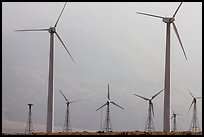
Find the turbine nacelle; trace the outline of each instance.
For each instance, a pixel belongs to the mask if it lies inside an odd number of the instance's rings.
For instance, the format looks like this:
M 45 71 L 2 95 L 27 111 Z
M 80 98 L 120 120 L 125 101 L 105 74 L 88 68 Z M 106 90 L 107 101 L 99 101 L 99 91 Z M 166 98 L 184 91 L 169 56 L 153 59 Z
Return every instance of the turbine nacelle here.
M 176 118 L 177 115 L 182 116 L 184 115 L 178 114 L 173 112 L 173 115 L 171 119 L 174 117 Z
M 33 106 L 33 104 L 31 103 L 27 104 L 30 106 Z
M 166 17 L 161 20 L 165 23 L 172 23 L 176 20 L 175 19 L 174 17 L 170 18 L 168 17 Z
M 71 102 L 66 102 L 67 105 L 71 104 L 69 103 Z

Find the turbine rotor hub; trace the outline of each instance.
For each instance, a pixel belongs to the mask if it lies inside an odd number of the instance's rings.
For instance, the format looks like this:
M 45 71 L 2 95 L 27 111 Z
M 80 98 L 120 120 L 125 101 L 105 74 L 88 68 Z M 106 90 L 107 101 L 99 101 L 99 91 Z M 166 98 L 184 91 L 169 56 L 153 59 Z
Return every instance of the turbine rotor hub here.
M 171 18 L 163 18 L 163 20 L 162 21 L 166 23 L 171 23 L 175 21 L 175 18 L 173 17 Z
M 50 33 L 55 33 L 55 29 L 56 31 L 55 27 L 50 27 L 48 31 Z

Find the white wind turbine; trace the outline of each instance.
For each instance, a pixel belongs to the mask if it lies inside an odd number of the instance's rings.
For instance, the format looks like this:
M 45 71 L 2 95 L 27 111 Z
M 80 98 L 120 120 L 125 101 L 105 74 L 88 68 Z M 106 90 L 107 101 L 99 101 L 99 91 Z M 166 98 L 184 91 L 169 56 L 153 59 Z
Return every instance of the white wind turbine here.
M 107 105 L 106 119 L 105 120 L 104 127 L 104 131 L 107 132 L 111 132 L 112 130 L 111 122 L 110 117 L 110 103 L 124 110 L 125 109 L 114 102 L 110 100 L 109 83 L 108 85 L 108 92 L 107 99 L 108 99 L 106 103 L 97 109 L 96 111 L 100 110 L 102 108 Z
M 163 88 L 161 91 L 160 91 L 154 95 L 153 95 L 151 99 L 141 96 L 137 94 L 132 94 L 139 97 L 149 102 L 148 114 L 147 123 L 146 121 L 145 131 L 155 131 L 154 124 L 153 124 L 154 110 L 152 100 L 164 90 Z
M 201 99 L 203 97 L 194 97 L 192 93 L 191 93 L 189 89 L 189 92 L 193 99 L 189 109 L 188 112 L 189 112 L 192 106 L 193 105 L 194 105 L 193 108 L 193 114 L 192 121 L 191 122 L 189 131 L 196 132 L 200 132 L 200 130 L 197 114 L 197 108 L 196 103 L 197 99 Z
M 66 132 L 72 132 L 70 119 L 69 108 L 70 104 L 72 103 L 79 102 L 77 101 L 69 101 L 66 96 L 65 96 L 61 90 L 59 90 L 63 96 L 66 102 L 66 111 L 65 122 L 63 128 L 63 130 L 61 131 Z
M 176 132 L 177 130 L 176 120 L 177 114 L 179 116 L 183 116 L 183 115 L 176 113 L 173 111 L 173 116 L 172 114 L 171 120 L 172 118 L 174 123 L 173 126 L 173 130 L 172 131 Z
M 165 79 L 164 90 L 165 88 L 164 95 L 164 116 L 163 127 L 163 131 L 169 131 L 170 133 L 171 128 L 170 115 L 171 117 L 170 96 L 170 25 L 172 22 L 174 30 L 178 39 L 182 49 L 185 57 L 187 61 L 187 57 L 183 46 L 176 26 L 174 22 L 175 20 L 175 16 L 177 13 L 182 3 L 182 1 L 176 10 L 172 17 L 166 17 L 154 15 L 145 13 L 137 12 L 136 13 L 140 14 L 154 17 L 159 18 L 161 18 L 164 23 L 166 23 L 166 53 L 165 70 Z
M 17 31 L 48 31 L 50 34 L 50 50 L 49 67 L 49 72 L 48 89 L 48 96 L 47 113 L 47 127 L 46 131 L 49 132 L 53 132 L 54 120 L 54 95 L 53 97 L 54 91 L 54 35 L 55 33 L 57 37 L 60 41 L 71 58 L 74 63 L 76 62 L 74 60 L 67 48 L 57 32 L 56 29 L 58 22 L 62 14 L 67 3 L 68 2 L 66 2 L 54 26 L 55 27 L 52 27 L 44 29 L 32 29 L 16 30 Z

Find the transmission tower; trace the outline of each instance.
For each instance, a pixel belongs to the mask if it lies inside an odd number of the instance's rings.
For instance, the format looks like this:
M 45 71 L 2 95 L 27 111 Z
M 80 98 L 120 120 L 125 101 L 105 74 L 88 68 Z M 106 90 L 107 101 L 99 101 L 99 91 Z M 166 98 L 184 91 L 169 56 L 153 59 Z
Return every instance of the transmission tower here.
M 33 104 L 28 104 L 29 108 L 28 119 L 25 130 L 25 133 L 29 133 L 34 132 L 33 126 L 32 124 L 32 120 L 31 117 L 32 119 L 31 114 L 31 106 L 32 108 Z
M 155 131 L 153 120 L 153 115 L 151 115 L 155 112 L 152 113 L 153 109 L 153 102 L 152 104 L 151 100 L 149 100 L 149 111 L 147 120 L 145 128 L 145 131 Z M 151 110 L 152 110 L 152 111 L 151 112 Z
M 197 116 L 197 111 L 196 102 L 196 98 L 194 98 L 193 103 L 194 101 L 193 113 L 193 117 L 191 122 L 189 131 L 194 132 L 200 132 L 200 129 Z

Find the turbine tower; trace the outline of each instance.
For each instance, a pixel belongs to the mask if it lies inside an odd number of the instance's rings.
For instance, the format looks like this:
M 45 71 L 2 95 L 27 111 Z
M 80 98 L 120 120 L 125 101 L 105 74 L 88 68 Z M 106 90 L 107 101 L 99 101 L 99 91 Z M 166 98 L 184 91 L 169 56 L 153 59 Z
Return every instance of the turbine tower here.
M 135 94 L 132 94 L 139 97 L 147 101 L 149 101 L 149 103 L 148 116 L 145 128 L 145 131 L 155 131 L 154 124 L 153 124 L 154 110 L 152 100 L 164 90 L 163 88 L 162 90 L 158 92 L 158 93 L 151 97 L 153 98 L 149 99 L 145 97 Z
M 34 105 L 30 103 L 29 105 L 28 103 L 29 108 L 28 119 L 25 130 L 25 133 L 30 133 L 34 132 L 32 121 L 31 112 L 31 107 Z
M 110 100 L 109 85 L 108 83 L 108 93 L 107 98 L 108 98 L 107 102 L 96 110 L 97 111 L 107 105 L 107 110 L 106 117 L 104 125 L 104 132 L 111 132 L 112 130 L 112 128 L 110 118 L 110 108 L 109 107 L 110 103 L 111 103 L 116 106 L 124 110 L 123 108 L 114 102 Z
M 180 37 L 176 26 L 174 22 L 175 20 L 175 16 L 177 13 L 182 3 L 182 1 L 176 10 L 172 17 L 166 17 L 154 15 L 140 12 L 136 12 L 139 14 L 145 15 L 158 18 L 161 18 L 164 23 L 166 23 L 166 53 L 165 70 L 165 77 L 164 90 L 165 88 L 164 95 L 164 115 L 163 128 L 164 133 L 165 131 L 170 132 L 171 128 L 170 115 L 171 110 L 170 91 L 170 25 L 172 22 L 174 30 L 181 46 L 183 52 L 186 59 L 187 61 L 187 57 Z
M 63 91 L 59 90 L 65 99 L 66 101 L 66 112 L 65 121 L 62 132 L 72 132 L 70 120 L 69 110 L 69 106 L 72 102 L 73 103 L 77 101 L 68 101 L 68 100 L 62 92 Z
M 173 118 L 174 122 L 173 120 L 174 124 L 173 125 L 173 130 L 174 132 L 177 131 L 176 121 L 176 117 L 177 115 L 182 116 L 184 115 L 178 114 L 177 114 L 173 112 L 173 116 L 172 115 L 171 120 Z
M 74 60 L 67 48 L 57 32 L 56 29 L 58 22 L 62 14 L 67 3 L 68 2 L 66 2 L 54 26 L 54 27 L 47 28 L 45 29 L 34 29 L 18 30 L 15 31 L 48 31 L 50 34 L 50 50 L 49 67 L 49 72 L 48 89 L 48 96 L 47 113 L 47 130 L 46 128 L 47 133 L 53 132 L 54 120 L 54 35 L 55 33 L 57 37 L 60 41 L 71 58 L 74 63 L 76 62 Z
M 191 122 L 189 131 L 194 132 L 200 132 L 199 122 L 198 121 L 197 114 L 196 99 L 199 99 L 203 97 L 194 97 L 190 91 L 189 92 L 190 94 L 193 98 L 193 100 L 188 111 L 189 112 L 193 104 L 194 104 L 193 109 L 193 114 L 192 121 Z
M 104 109 L 101 109 L 101 119 L 100 123 L 101 121 L 100 126 L 100 130 L 103 131 L 103 129 L 102 124 L 103 126 L 102 119 L 102 110 Z

